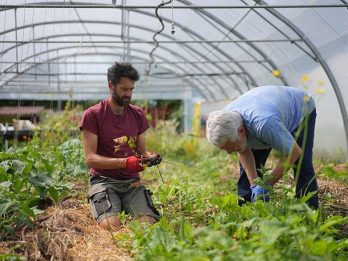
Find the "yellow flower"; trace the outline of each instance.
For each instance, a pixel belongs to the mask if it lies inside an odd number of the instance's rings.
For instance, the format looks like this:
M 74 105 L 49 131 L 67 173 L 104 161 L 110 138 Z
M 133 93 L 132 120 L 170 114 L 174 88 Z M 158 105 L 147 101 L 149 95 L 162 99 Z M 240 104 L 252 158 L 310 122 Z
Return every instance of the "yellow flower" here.
M 304 74 L 303 76 L 302 74 L 301 80 L 300 78 L 301 83 L 305 83 L 309 81 L 309 79 L 310 79 L 308 74 Z
M 319 94 L 324 94 L 325 93 L 325 89 L 321 87 L 318 88 L 314 91 Z
M 324 85 L 326 83 L 322 80 L 318 80 L 317 83 L 320 87 Z
M 281 71 L 277 69 L 276 69 L 272 71 L 273 76 L 277 78 L 280 77 L 281 73 Z
M 307 102 L 309 101 L 310 97 L 307 95 L 304 96 L 304 101 Z

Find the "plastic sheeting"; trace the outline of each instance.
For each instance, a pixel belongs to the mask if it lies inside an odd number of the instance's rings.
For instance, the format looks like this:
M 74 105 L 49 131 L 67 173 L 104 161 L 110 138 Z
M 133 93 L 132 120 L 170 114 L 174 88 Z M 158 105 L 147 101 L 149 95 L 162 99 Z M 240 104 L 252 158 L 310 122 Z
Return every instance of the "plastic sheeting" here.
M 348 13 L 345 0 L 316 1 L 312 0 L 270 1 L 235 0 L 231 1 L 185 0 L 176 0 L 157 11 L 163 21 L 164 30 L 155 37 L 159 44 L 154 51 L 153 35 L 161 29 L 161 24 L 155 13 L 155 8 L 163 1 L 117 0 L 114 5 L 112 0 L 88 1 L 66 1 L 1 0 L 0 19 L 0 99 L 58 100 L 71 99 L 79 100 L 100 99 L 107 95 L 106 70 L 113 61 L 128 61 L 134 64 L 141 74 L 141 79 L 136 88 L 135 97 L 139 99 L 185 99 L 189 91 L 193 102 L 201 100 L 210 106 L 203 106 L 203 111 L 218 107 L 227 100 L 231 100 L 255 86 L 268 85 L 289 85 L 307 89 L 316 100 L 318 113 L 316 136 L 316 151 L 334 157 L 347 157 L 347 112 L 348 108 L 347 68 Z M 241 6 L 259 6 L 276 6 L 272 8 L 241 8 Z M 295 8 L 279 8 L 283 5 L 301 5 Z M 278 69 L 282 76 L 276 77 L 271 73 Z M 34 8 L 22 8 L 30 4 L 35 4 Z M 90 8 L 83 8 L 84 4 L 95 5 Z M 71 8 L 71 4 L 77 4 L 76 8 Z M 149 54 L 153 51 L 152 61 Z M 105 8 L 96 7 L 103 4 Z

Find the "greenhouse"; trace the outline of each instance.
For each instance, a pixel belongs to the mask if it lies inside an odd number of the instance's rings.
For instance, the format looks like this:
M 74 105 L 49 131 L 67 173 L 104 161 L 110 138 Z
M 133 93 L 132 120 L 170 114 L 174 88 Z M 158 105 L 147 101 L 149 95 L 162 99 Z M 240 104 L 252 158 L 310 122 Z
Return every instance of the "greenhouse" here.
M 348 1 L 344 0 L 199 0 L 101 0 L 97 1 L 83 0 L 46 1 L 34 0 L 0 0 L 0 260 L 348 260 L 348 73 Z

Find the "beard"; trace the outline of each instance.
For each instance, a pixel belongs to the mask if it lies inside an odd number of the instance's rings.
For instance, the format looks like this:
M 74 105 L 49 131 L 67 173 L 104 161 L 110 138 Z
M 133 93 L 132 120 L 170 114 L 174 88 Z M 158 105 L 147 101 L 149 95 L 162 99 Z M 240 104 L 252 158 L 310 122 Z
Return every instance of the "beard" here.
M 118 95 L 116 91 L 112 91 L 111 95 L 112 97 L 112 101 L 118 105 L 119 106 L 126 107 L 130 102 L 131 98 L 129 97 L 122 97 Z

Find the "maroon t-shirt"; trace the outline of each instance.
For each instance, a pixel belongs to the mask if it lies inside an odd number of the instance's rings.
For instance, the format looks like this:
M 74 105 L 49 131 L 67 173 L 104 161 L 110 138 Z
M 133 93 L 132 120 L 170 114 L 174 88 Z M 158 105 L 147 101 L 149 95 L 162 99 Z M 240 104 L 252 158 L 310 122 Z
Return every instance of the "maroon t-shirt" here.
M 80 130 L 86 130 L 98 136 L 97 155 L 113 158 L 123 158 L 134 155 L 138 153 L 136 149 L 135 144 L 137 137 L 148 129 L 149 125 L 141 108 L 133 105 L 126 106 L 122 114 L 118 115 L 113 112 L 107 98 L 99 103 L 89 108 L 84 113 L 80 125 Z M 122 180 L 138 178 L 140 173 L 123 169 L 95 169 L 91 168 L 90 171 L 91 176 L 95 173 L 103 176 L 107 176 Z

